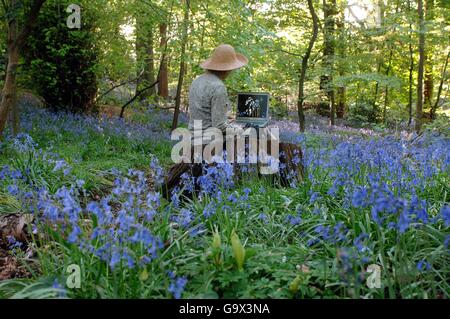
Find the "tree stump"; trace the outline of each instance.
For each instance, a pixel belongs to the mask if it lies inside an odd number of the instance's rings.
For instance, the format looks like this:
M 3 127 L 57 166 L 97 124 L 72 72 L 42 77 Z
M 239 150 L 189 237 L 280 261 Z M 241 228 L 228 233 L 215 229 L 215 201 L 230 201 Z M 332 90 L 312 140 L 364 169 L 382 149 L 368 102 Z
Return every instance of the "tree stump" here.
M 279 169 L 278 173 L 267 175 L 260 173 L 259 169 L 261 165 L 260 163 L 254 164 L 242 164 L 235 160 L 232 164 L 234 167 L 234 176 L 237 181 L 245 178 L 245 174 L 242 174 L 242 166 L 252 167 L 257 173 L 259 178 L 265 178 L 275 185 L 278 184 L 283 187 L 290 187 L 303 180 L 304 178 L 303 154 L 300 146 L 289 143 L 279 143 Z M 209 166 L 216 165 L 215 163 L 205 164 L 207 163 L 179 163 L 173 165 L 165 178 L 165 182 L 162 187 L 162 191 L 163 195 L 166 199 L 170 199 L 173 190 L 177 187 L 181 187 L 182 177 L 185 173 L 192 177 L 197 178 L 202 176 L 204 165 Z M 270 151 L 270 139 L 267 147 L 268 155 L 271 155 L 269 149 Z M 187 194 L 188 197 L 192 198 L 191 194 Z M 193 161 L 193 153 L 191 159 Z M 199 189 L 194 190 L 199 192 Z

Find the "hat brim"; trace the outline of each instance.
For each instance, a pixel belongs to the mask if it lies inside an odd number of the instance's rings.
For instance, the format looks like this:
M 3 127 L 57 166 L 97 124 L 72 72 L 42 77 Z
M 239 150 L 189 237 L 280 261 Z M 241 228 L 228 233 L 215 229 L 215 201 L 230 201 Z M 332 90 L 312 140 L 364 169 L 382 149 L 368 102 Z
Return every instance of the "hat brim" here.
M 220 63 L 214 62 L 210 59 L 205 60 L 205 61 L 200 64 L 200 67 L 207 70 L 222 71 L 229 71 L 240 68 L 248 64 L 248 60 L 244 55 L 237 53 L 236 54 L 236 60 L 230 63 Z

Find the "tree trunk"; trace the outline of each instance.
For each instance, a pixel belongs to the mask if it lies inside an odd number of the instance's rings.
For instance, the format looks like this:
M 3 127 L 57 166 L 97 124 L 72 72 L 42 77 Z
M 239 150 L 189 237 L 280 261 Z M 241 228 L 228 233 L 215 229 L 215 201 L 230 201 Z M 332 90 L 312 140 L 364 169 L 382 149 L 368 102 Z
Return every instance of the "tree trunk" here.
M 337 19 L 336 26 L 337 27 L 339 40 L 337 44 L 338 55 L 340 56 L 340 61 L 344 61 L 346 57 L 346 45 L 345 24 L 344 26 L 345 20 L 344 9 L 340 8 L 341 13 L 339 19 Z M 346 111 L 346 86 L 339 86 L 337 90 L 337 108 L 336 112 L 337 118 L 344 118 Z M 338 68 L 339 70 L 339 75 L 344 77 L 345 72 L 344 68 L 340 64 Z
M 137 74 L 138 80 L 136 88 L 136 92 L 140 91 L 143 87 L 147 87 L 151 84 L 155 82 L 154 58 L 153 41 L 153 26 L 146 26 L 139 17 L 136 24 L 136 53 L 138 69 L 137 70 Z M 145 99 L 155 94 L 155 87 L 152 87 L 139 96 L 141 100 Z
M 299 88 L 297 104 L 298 113 L 300 130 L 303 132 L 305 131 L 305 119 L 303 105 L 305 99 L 304 94 L 304 85 L 308 63 L 311 53 L 318 35 L 318 18 L 315 12 L 314 6 L 312 0 L 308 0 L 308 5 L 310 13 L 312 17 L 313 25 L 313 32 L 311 37 L 309 41 L 308 47 L 303 57 L 302 56 L 302 61 L 299 80 Z
M 144 54 L 143 49 L 145 44 L 145 40 L 142 34 L 144 26 L 143 27 L 142 22 L 139 16 L 136 20 L 136 31 L 135 29 L 136 37 L 135 45 L 136 57 L 136 73 L 137 83 L 136 81 L 135 95 L 139 90 L 140 84 L 142 81 L 142 71 L 144 63 L 143 62 L 143 58 Z
M 389 87 L 386 84 L 385 91 L 385 95 L 383 113 L 383 123 L 386 123 L 387 108 L 388 102 Z M 388 66 L 386 70 L 386 76 L 390 76 L 389 75 L 391 68 L 392 63 L 393 51 L 392 47 L 391 46 L 390 50 L 388 62 Z
M 186 67 L 185 62 L 185 58 L 186 48 L 188 36 L 189 14 L 190 8 L 190 0 L 185 0 L 185 9 L 183 25 L 182 43 L 179 75 L 176 97 L 174 115 L 172 125 L 172 130 L 176 129 L 178 125 L 178 119 L 180 110 L 181 100 L 181 96 Z
M 378 100 L 379 86 L 380 86 L 378 80 L 375 85 L 375 91 L 373 101 L 373 112 L 372 116 L 368 119 L 372 122 L 378 122 L 379 110 Z M 383 29 L 385 25 L 385 5 L 384 0 L 378 0 L 377 4 L 379 11 L 379 18 L 380 28 Z M 378 58 L 377 74 L 379 74 L 384 64 L 384 56 L 382 56 L 379 60 Z M 384 53 L 384 47 L 385 43 L 383 42 L 380 49 L 382 53 L 383 51 Z
M 418 75 L 417 91 L 416 112 L 416 118 L 415 129 L 418 133 L 421 129 L 422 124 L 423 98 L 423 88 L 424 66 L 424 61 L 425 41 L 424 18 L 423 4 L 423 0 L 418 0 L 418 5 L 419 25 L 420 23 L 419 32 L 419 52 Z
M 16 82 L 16 75 L 19 59 L 19 51 L 16 45 L 17 35 L 17 22 L 14 17 L 9 23 L 8 30 L 8 59 L 6 77 L 2 93 L 2 99 L 0 109 L 0 134 L 3 134 L 10 111 L 14 117 L 18 117 L 17 110 L 13 110 L 16 108 L 17 93 Z M 13 134 L 16 134 L 18 129 L 15 119 L 12 119 L 13 127 Z
M 430 109 L 430 116 L 432 120 L 434 115 L 432 111 L 433 89 L 433 69 L 432 58 L 433 54 L 432 50 L 432 46 L 427 46 L 427 50 L 424 53 L 424 107 Z M 425 21 L 431 21 L 434 19 L 433 10 L 434 4 L 434 0 L 426 0 L 425 9 Z
M 7 72 L 4 85 L 2 92 L 2 96 L 0 106 L 0 138 L 2 138 L 8 117 L 10 111 L 16 108 L 17 93 L 16 84 L 16 74 L 19 61 L 20 52 L 24 45 L 27 38 L 31 32 L 39 14 L 41 8 L 45 0 L 34 0 L 29 11 L 25 13 L 25 22 L 22 30 L 18 33 L 17 20 L 17 0 L 10 0 L 9 2 L 8 11 L 6 15 L 8 19 L 8 59 Z M 17 108 L 13 113 L 13 132 L 17 133 L 19 121 L 19 116 Z
M 379 108 L 377 102 L 379 87 L 379 82 L 377 81 L 375 85 L 375 89 L 373 101 L 373 107 L 372 105 L 373 111 L 373 113 L 372 116 L 368 119 L 372 122 L 377 122 L 378 120 Z M 378 64 L 377 70 L 377 74 L 380 73 L 382 65 L 382 64 L 381 60 Z
M 332 83 L 333 79 L 334 67 L 334 57 L 335 49 L 334 38 L 335 18 L 334 18 L 336 11 L 336 0 L 323 0 L 324 22 L 324 26 L 323 30 L 324 34 L 324 40 L 323 63 L 325 71 L 325 74 L 321 76 L 320 86 L 324 91 L 328 98 L 330 106 L 330 124 L 333 125 L 335 124 L 335 108 L 334 89 Z
M 412 25 L 410 22 L 409 27 L 409 57 L 410 61 L 409 68 L 409 88 L 408 109 L 408 127 L 412 126 L 411 125 L 412 119 L 412 107 L 413 91 L 412 86 L 413 88 L 413 80 L 414 60 L 412 42 Z M 408 12 L 412 11 L 411 10 L 411 4 L 410 0 L 408 0 Z
M 143 77 L 146 84 L 147 85 L 151 84 L 151 83 L 155 82 L 155 74 L 154 61 L 153 38 L 153 31 L 151 28 L 147 33 L 146 51 L 146 55 L 144 61 L 144 72 Z M 154 86 L 152 88 L 147 91 L 146 96 L 147 97 L 154 95 L 156 91 Z
M 167 41 L 167 23 L 163 23 L 159 25 L 160 33 L 160 48 L 162 57 L 161 61 L 162 61 L 161 69 L 159 73 L 158 95 L 167 100 L 169 94 L 168 91 L 168 70 L 166 53 Z

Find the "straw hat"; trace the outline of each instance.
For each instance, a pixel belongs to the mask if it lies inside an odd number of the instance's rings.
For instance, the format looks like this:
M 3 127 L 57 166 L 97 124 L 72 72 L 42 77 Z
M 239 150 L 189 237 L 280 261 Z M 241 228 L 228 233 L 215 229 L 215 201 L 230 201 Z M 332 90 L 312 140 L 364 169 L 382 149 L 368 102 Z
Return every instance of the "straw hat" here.
M 230 71 L 244 66 L 248 64 L 248 59 L 243 55 L 235 52 L 234 48 L 231 45 L 223 44 L 216 48 L 213 52 L 212 56 L 200 64 L 203 69 L 219 71 Z

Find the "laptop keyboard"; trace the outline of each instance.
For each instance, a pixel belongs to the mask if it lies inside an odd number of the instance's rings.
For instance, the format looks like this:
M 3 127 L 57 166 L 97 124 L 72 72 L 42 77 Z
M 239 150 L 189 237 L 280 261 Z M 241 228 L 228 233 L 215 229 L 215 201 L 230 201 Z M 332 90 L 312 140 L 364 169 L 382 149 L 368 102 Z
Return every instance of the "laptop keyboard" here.
M 262 127 L 267 126 L 268 122 L 269 122 L 268 119 L 237 119 L 236 122 L 245 124 L 248 123 Z

